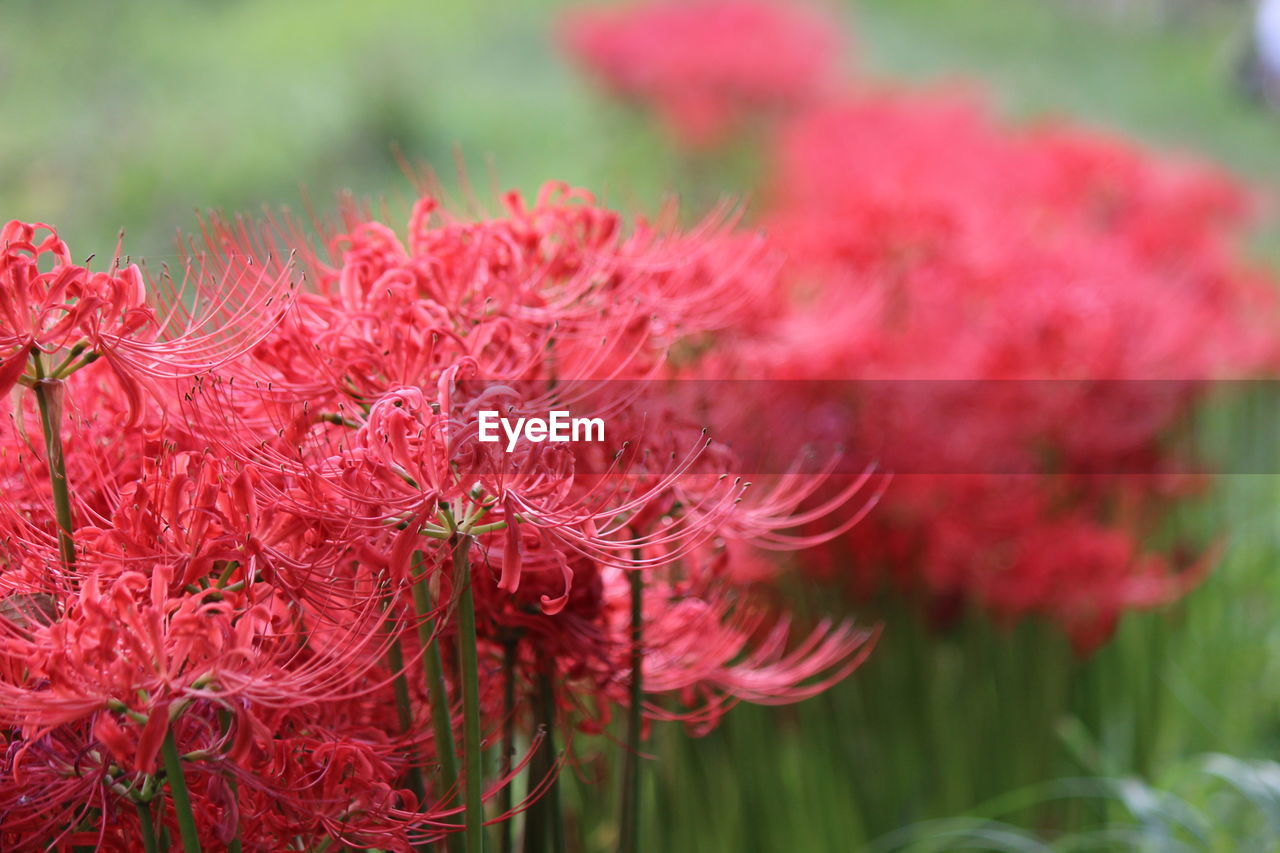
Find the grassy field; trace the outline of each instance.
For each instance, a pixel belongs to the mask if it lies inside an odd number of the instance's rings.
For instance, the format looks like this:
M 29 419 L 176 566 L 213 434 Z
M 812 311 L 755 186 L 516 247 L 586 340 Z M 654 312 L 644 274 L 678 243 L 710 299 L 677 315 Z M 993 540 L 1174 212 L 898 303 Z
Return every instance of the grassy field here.
M 549 32 L 556 4 L 413 3 L 408 0 L 142 3 L 87 4 L 52 0 L 8 5 L 0 42 L 0 201 L 5 216 L 57 222 L 77 254 L 108 253 L 125 227 L 128 251 L 160 261 L 173 255 L 172 236 L 202 206 L 250 211 L 278 200 L 299 204 L 303 187 L 322 208 L 339 189 L 374 195 L 407 193 L 392 143 L 410 160 L 432 165 L 455 187 L 459 157 L 482 199 L 491 186 L 531 189 L 551 177 L 596 188 L 618 203 L 649 208 L 678 188 L 679 165 L 653 132 L 594 94 L 557 56 Z M 1226 476 L 1200 507 L 1170 522 L 1174 531 L 1223 546 L 1223 564 L 1190 599 L 1170 612 L 1129 618 L 1113 644 L 1089 661 L 1075 660 L 1057 635 L 1033 624 L 1006 635 L 975 621 L 942 638 L 930 637 L 908 613 L 891 614 L 884 642 L 863 671 L 831 694 L 784 713 L 741 708 L 722 731 L 691 746 L 660 732 L 647 776 L 647 849 L 765 851 L 905 848 L 930 834 L 942 844 L 969 825 L 920 823 L 969 813 L 979 832 L 996 832 L 995 819 L 1052 832 L 1115 822 L 1150 830 L 1147 840 L 1174 839 L 1157 785 L 1188 794 L 1185 802 L 1211 815 L 1226 801 L 1187 767 L 1204 751 L 1267 759 L 1280 756 L 1280 494 L 1275 476 Z M 867 0 L 847 11 L 864 65 L 880 75 L 923 81 L 965 79 L 988 87 L 999 108 L 1017 117 L 1069 115 L 1136 135 L 1156 145 L 1215 158 L 1271 195 L 1280 171 L 1280 122 L 1240 100 L 1230 82 L 1244 22 L 1228 9 L 1193 29 L 1167 30 L 1091 17 L 1062 4 L 1022 0 Z M 1253 454 L 1274 448 L 1273 422 L 1240 408 L 1215 414 L 1214 441 L 1222 454 Z M 585 838 L 606 846 L 613 829 L 597 816 L 610 794 L 576 792 Z M 1059 798 L 1054 780 L 1079 776 L 1129 780 L 1099 796 Z M 1234 849 L 1256 821 L 1242 817 L 1225 836 L 1152 849 Z M 1038 849 L 1012 829 L 968 849 Z M 1264 812 L 1280 798 L 1261 782 L 1254 802 Z M 1271 226 L 1258 237 L 1262 254 L 1280 256 Z
M 451 177 L 459 154 L 482 190 L 492 174 L 499 185 L 530 188 L 551 177 L 609 190 L 620 200 L 649 203 L 675 188 L 659 142 L 603 105 L 557 56 L 549 31 L 558 3 L 518 4 L 498 15 L 482 4 L 374 0 L 357 10 L 336 0 L 282 0 L 270 4 L 216 0 L 156 5 L 134 1 L 104 5 L 51 1 L 10 4 L 0 36 L 0 103 L 7 118 L 0 126 L 0 199 L 13 214 L 58 221 L 74 241 L 103 249 L 124 226 L 137 253 L 167 251 L 172 229 L 187 225 L 196 206 L 247 209 L 298 197 L 300 186 L 322 201 L 341 188 L 376 194 L 404 189 L 391 145 Z M 890 75 L 928 81 L 958 78 L 988 82 L 998 105 L 1016 115 L 1075 115 L 1134 133 L 1163 146 L 1203 152 L 1256 179 L 1273 178 L 1280 123 L 1237 99 L 1229 85 L 1243 23 L 1225 14 L 1194 30 L 1172 33 L 1101 21 L 1037 0 L 867 0 L 847 12 L 865 66 Z
M 1069 115 L 1127 132 L 1162 147 L 1208 155 L 1253 179 L 1275 179 L 1280 122 L 1236 95 L 1231 82 L 1246 36 L 1245 3 L 1213 15 L 1195 27 L 1175 30 L 1104 19 L 1071 10 L 1070 5 L 1029 0 L 865 0 L 857 19 L 869 65 L 896 76 L 926 80 L 956 75 L 988 82 L 998 104 L 1019 116 Z

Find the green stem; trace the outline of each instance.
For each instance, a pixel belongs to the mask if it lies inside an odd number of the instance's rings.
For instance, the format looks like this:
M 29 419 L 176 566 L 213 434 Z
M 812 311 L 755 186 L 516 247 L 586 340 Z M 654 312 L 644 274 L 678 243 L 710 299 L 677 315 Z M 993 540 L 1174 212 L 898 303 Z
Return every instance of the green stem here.
M 458 613 L 458 640 L 459 664 L 464 716 L 465 803 L 466 853 L 484 853 L 483 760 L 481 740 L 478 649 L 474 600 L 469 563 L 470 535 L 455 536 L 453 547 L 454 582 L 460 590 Z
M 44 436 L 58 533 L 59 550 L 64 565 L 68 570 L 74 567 L 75 551 L 72 535 L 72 514 L 63 447 L 60 431 L 61 424 L 60 408 L 53 398 L 60 384 L 57 380 L 42 379 L 33 384 Z
M 556 724 L 554 698 L 550 671 L 543 671 L 537 676 L 533 700 L 534 716 L 543 738 L 529 764 L 528 774 L 530 790 L 543 784 L 555 771 L 556 749 L 554 732 Z M 526 812 L 524 843 L 524 853 L 544 853 L 549 850 L 563 850 L 564 837 L 559 795 L 558 780 L 549 781 L 543 794 L 532 803 Z
M 224 708 L 219 710 L 218 714 L 222 736 L 225 739 L 229 737 L 233 724 L 233 717 L 230 711 Z M 236 805 L 237 814 L 239 817 L 239 806 L 240 802 L 238 790 L 238 782 L 236 776 L 230 772 L 224 774 L 232 798 Z M 228 844 L 228 853 L 242 853 L 241 827 L 238 819 L 235 834 Z
M 547 846 L 547 805 L 540 796 L 525 809 L 525 842 L 524 853 L 543 853 Z M 530 788 L 547 777 L 549 763 L 545 754 L 545 749 L 540 745 L 530 760 L 527 772 Z
M 523 853 L 543 853 L 546 849 L 546 842 L 548 818 L 547 813 L 547 804 L 544 797 L 540 797 L 531 803 L 525 812 Z M 543 781 L 551 769 L 551 762 L 548 757 L 548 748 L 545 742 L 540 745 L 531 757 L 527 771 L 527 777 L 530 790 Z M 535 718 L 540 717 L 540 710 L 535 710 Z
M 504 717 L 500 767 L 500 778 L 507 779 L 511 774 L 515 745 L 515 711 L 516 695 L 515 674 L 518 646 L 518 640 L 509 639 L 504 644 L 503 671 L 504 697 L 503 701 Z M 509 853 L 513 850 L 512 821 L 509 817 L 500 823 L 500 853 Z M 513 806 L 511 785 L 509 781 L 500 791 L 499 812 L 503 815 L 509 815 Z
M 135 806 L 139 819 L 143 845 L 145 853 L 158 853 L 158 844 L 155 832 L 155 828 L 151 813 L 151 802 L 136 802 Z
M 199 853 L 201 848 L 181 760 L 177 750 L 171 728 L 165 737 L 161 751 L 167 779 L 185 853 Z
M 241 830 L 239 822 L 237 822 L 235 834 L 228 845 L 228 853 L 242 853 L 243 848 L 241 836 Z M 231 794 L 237 805 L 239 805 L 238 782 L 235 777 L 228 777 L 228 784 Z
M 399 635 L 395 633 L 386 652 L 388 666 L 394 674 L 393 687 L 395 696 L 399 729 L 407 738 L 414 730 L 413 714 L 410 693 L 405 668 L 403 652 Z M 425 785 L 422 773 L 422 768 L 416 750 L 411 750 L 409 754 L 410 765 L 409 776 L 409 786 L 417 799 L 420 808 L 425 808 Z M 396 632 L 399 626 L 394 617 L 388 616 L 386 623 L 388 633 Z
M 446 809 L 456 802 L 458 775 L 456 749 L 453 738 L 451 706 L 445 679 L 439 641 L 435 636 L 435 619 L 429 616 L 432 610 L 430 592 L 426 575 L 422 572 L 423 552 L 415 551 L 413 557 L 413 569 L 415 580 L 412 586 L 412 593 L 419 637 L 424 650 L 422 658 L 425 677 L 430 696 L 435 753 L 441 772 L 441 788 L 447 795 L 441 798 Z M 446 844 L 451 853 L 461 853 L 461 839 L 455 834 L 449 834 Z
M 639 853 L 640 746 L 643 721 L 642 714 L 643 685 L 642 681 L 643 599 L 643 582 L 639 571 L 633 570 L 629 572 L 631 600 L 631 662 L 630 701 L 628 712 L 624 759 L 618 853 Z
M 544 796 L 546 808 L 547 822 L 551 838 L 551 850 L 555 853 L 566 853 L 566 843 L 558 774 L 554 765 L 557 757 L 555 734 L 556 720 L 554 686 L 549 670 L 539 674 L 538 691 L 540 714 L 545 726 L 545 741 L 542 748 L 546 753 L 548 771 L 556 774 L 550 783 Z
M 101 356 L 95 352 L 90 352 L 80 359 L 69 359 L 57 368 L 51 376 L 52 379 L 64 379 L 80 369 L 94 363 Z

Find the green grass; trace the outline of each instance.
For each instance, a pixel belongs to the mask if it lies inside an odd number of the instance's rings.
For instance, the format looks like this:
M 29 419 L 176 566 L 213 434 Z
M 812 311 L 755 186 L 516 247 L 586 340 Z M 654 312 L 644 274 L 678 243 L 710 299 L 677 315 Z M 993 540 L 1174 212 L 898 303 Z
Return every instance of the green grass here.
M 269 3 L 210 0 L 206 2 L 86 4 L 54 1 L 6 4 L 6 24 L 0 32 L 0 101 L 0 203 L 7 216 L 56 222 L 77 253 L 108 252 L 119 228 L 126 228 L 129 250 L 153 258 L 171 253 L 173 231 L 193 224 L 192 210 L 211 206 L 253 212 L 265 204 L 298 203 L 303 186 L 322 208 L 341 189 L 369 195 L 409 192 L 392 146 L 416 163 L 430 164 L 454 186 L 456 157 L 462 157 L 481 197 L 491 197 L 490 186 L 533 189 L 548 179 L 617 190 L 623 198 L 657 199 L 652 171 L 639 175 L 615 168 L 620 151 L 634 163 L 649 164 L 644 139 L 620 138 L 574 74 L 557 58 L 544 11 L 534 5 L 496 9 L 466 2 L 428 3 L 380 0 L 355 5 L 337 0 L 285 0 Z
M 1210 751 L 1274 757 L 1280 744 L 1280 573 L 1280 482 L 1272 475 L 1221 477 L 1210 496 L 1171 520 L 1168 534 L 1221 545 L 1223 557 L 1214 574 L 1185 602 L 1164 612 L 1129 616 L 1110 645 L 1089 660 L 1075 660 L 1052 630 L 1031 623 L 1005 635 L 974 619 L 941 638 L 926 631 L 910 613 L 888 609 L 884 639 L 866 667 L 835 691 L 792 710 L 737 709 L 718 732 L 696 744 L 664 739 L 652 774 L 652 844 L 663 850 L 826 850 L 909 847 L 919 835 L 936 835 L 912 849 L 1044 849 L 1038 837 L 1098 849 L 1237 849 L 1253 819 L 1225 810 L 1214 837 L 1159 844 L 1163 826 L 1149 815 L 1133 815 L 1135 803 L 1094 796 L 1046 797 L 1042 789 L 1054 779 L 1084 776 L 1155 797 L 1191 756 Z M 886 77 L 973 82 L 988 87 L 997 109 L 1020 120 L 1067 115 L 1136 136 L 1164 149 L 1213 158 L 1272 195 L 1280 145 L 1280 121 L 1239 99 L 1230 82 L 1242 22 L 1225 15 L 1192 32 L 1169 32 L 1105 23 L 1031 0 L 869 0 L 858 18 L 866 64 Z M 1232 458 L 1231 470 L 1249 470 L 1242 461 L 1275 453 L 1274 418 L 1246 406 L 1210 411 L 1205 428 L 1219 458 Z M 936 834 L 951 818 L 973 812 L 1001 819 L 1001 825 L 965 822 L 967 834 Z M 1215 814 L 1220 794 L 1197 788 L 1195 805 Z M 1263 230 L 1261 249 L 1274 258 L 1274 224 Z M 1098 826 L 1118 833 L 1107 842 Z
M 925 81 L 957 77 L 988 82 L 998 104 L 1011 114 L 1023 116 L 1074 116 L 1127 132 L 1162 147 L 1211 156 L 1235 170 L 1257 179 L 1275 180 L 1280 162 L 1280 121 L 1238 97 L 1232 86 L 1234 67 L 1245 41 L 1245 3 L 1219 13 L 1199 27 L 1182 30 L 1162 30 L 1130 23 L 1107 22 L 1046 0 L 864 0 L 857 16 L 861 43 L 871 67 L 895 76 Z
M 512 4 L 499 14 L 482 3 L 372 0 L 357 7 L 335 0 L 206 0 L 158 4 L 129 0 L 106 5 L 49 0 L 8 4 L 0 39 L 0 109 L 0 201 L 9 215 L 58 222 L 76 247 L 109 251 L 119 228 L 126 228 L 135 254 L 166 254 L 173 229 L 190 225 L 193 208 L 215 205 L 243 211 L 298 198 L 302 186 L 321 204 L 341 188 L 369 194 L 406 191 L 391 146 L 451 177 L 460 154 L 482 195 L 491 181 L 531 189 L 551 177 L 610 191 L 620 201 L 648 205 L 680 186 L 658 141 L 636 122 L 622 121 L 558 58 L 550 31 L 557 3 Z M 864 64 L 884 74 L 924 80 L 960 77 L 989 83 L 999 106 L 1016 115 L 1072 114 L 1132 132 L 1162 145 L 1210 154 L 1242 173 L 1269 180 L 1276 172 L 1280 124 L 1234 97 L 1228 82 L 1241 25 L 1228 14 L 1193 32 L 1167 33 L 1094 21 L 1046 0 L 867 0 L 848 14 Z

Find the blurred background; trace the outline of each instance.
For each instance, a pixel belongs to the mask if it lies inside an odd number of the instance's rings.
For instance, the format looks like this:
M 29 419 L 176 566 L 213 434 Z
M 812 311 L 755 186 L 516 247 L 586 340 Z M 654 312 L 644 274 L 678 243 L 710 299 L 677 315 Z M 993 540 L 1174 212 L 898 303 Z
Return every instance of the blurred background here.
M 168 253 L 175 228 L 189 226 L 197 206 L 254 212 L 262 205 L 301 201 L 300 188 L 321 202 L 346 188 L 368 196 L 407 190 L 393 150 L 433 166 L 448 183 L 460 155 L 475 185 L 533 189 L 549 177 L 589 187 L 620 203 L 653 202 L 681 188 L 671 169 L 671 153 L 650 127 L 618 122 L 618 109 L 565 61 L 551 33 L 561 2 L 506 4 L 372 0 L 356 8 L 337 0 L 206 0 L 157 4 L 133 0 L 104 3 L 7 2 L 0 38 L 0 197 L 10 215 L 57 222 L 71 244 L 109 247 L 122 227 L 135 254 Z M 857 63 L 881 74 L 917 80 L 957 78 L 982 82 L 1005 113 L 1016 116 L 1066 114 L 1105 124 L 1167 147 L 1195 149 L 1260 182 L 1275 174 L 1275 148 L 1280 132 L 1273 116 L 1241 97 L 1234 77 L 1248 41 L 1252 5 L 1242 0 L 865 0 L 837 7 L 853 34 Z
M 1280 850 L 1280 652 L 1280 488 L 1274 475 L 1229 475 L 1168 523 L 1217 544 L 1220 564 L 1194 592 L 1171 608 L 1125 616 L 1111 642 L 1089 657 L 1076 656 L 1058 631 L 1029 619 L 1008 630 L 968 617 L 941 636 L 907 608 L 880 605 L 886 635 L 866 667 L 830 693 L 788 710 L 739 708 L 714 735 L 696 741 L 657 729 L 647 776 L 646 850 Z M 626 210 L 652 210 L 681 193 L 691 216 L 720 196 L 747 193 L 742 162 L 693 163 L 569 65 L 553 38 L 560 4 L 314 0 L 86 3 L 9 0 L 0 27 L 0 204 L 4 217 L 54 222 L 75 250 L 109 255 L 122 228 L 128 253 L 157 261 L 175 256 L 174 238 L 205 206 L 250 213 L 278 203 L 327 209 L 338 191 L 395 199 L 412 193 L 401 159 L 435 168 L 445 186 L 486 199 L 512 186 L 531 192 L 549 178 L 587 187 Z M 1232 0 L 863 0 L 834 10 L 855 45 L 856 63 L 877 76 L 914 81 L 965 80 L 1012 120 L 1063 115 L 1125 133 L 1159 148 L 1209 157 L 1241 177 L 1269 204 L 1280 178 L 1280 117 L 1267 106 L 1248 61 L 1254 5 Z M 1210 416 L 1214 453 L 1244 457 L 1276 448 L 1274 421 L 1245 405 Z M 612 837 L 608 790 L 589 786 L 599 768 L 573 767 L 568 801 L 586 849 L 606 848 Z M 1266 263 L 1280 257 L 1273 216 L 1251 236 L 1251 253 Z

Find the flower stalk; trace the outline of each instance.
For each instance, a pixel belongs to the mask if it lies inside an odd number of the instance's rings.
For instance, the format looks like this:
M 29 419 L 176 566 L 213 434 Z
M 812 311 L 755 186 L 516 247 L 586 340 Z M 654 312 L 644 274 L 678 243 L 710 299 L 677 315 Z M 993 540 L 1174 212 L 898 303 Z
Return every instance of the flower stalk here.
M 631 675 L 629 688 L 630 696 L 627 719 L 626 742 L 623 757 L 623 769 L 619 839 L 619 853 L 639 853 L 639 819 L 640 747 L 643 723 L 641 706 L 643 694 L 642 665 L 643 661 L 643 579 L 638 571 L 631 571 L 629 575 L 630 591 L 630 605 Z
M 452 728 L 451 704 L 445 679 L 439 641 L 436 635 L 436 620 L 432 615 L 431 597 L 426 574 L 423 570 L 424 556 L 420 550 L 413 553 L 413 581 L 411 589 L 420 643 L 423 648 L 423 669 L 431 699 L 431 712 L 435 755 L 440 769 L 443 806 L 450 807 L 456 802 L 458 781 L 457 757 Z M 447 846 L 451 853 L 461 853 L 462 845 L 455 833 L 447 838 Z
M 61 403 L 62 383 L 60 379 L 45 377 L 39 353 L 32 353 L 32 359 L 36 374 L 36 378 L 32 386 L 35 395 L 44 438 L 54 507 L 60 556 L 65 569 L 73 569 L 75 561 L 75 550 L 72 536 L 73 524 L 70 497 L 61 432 Z
M 528 808 L 525 830 L 524 853 L 564 852 L 565 840 L 558 781 L 551 775 L 556 772 L 555 717 L 555 704 L 552 674 L 544 668 L 537 676 L 533 699 L 533 707 L 541 741 L 530 763 L 528 772 L 530 788 L 546 784 L 545 792 Z
M 513 637 L 504 641 L 503 660 L 503 728 L 499 777 L 505 779 L 510 778 L 515 747 L 516 681 L 516 666 L 518 650 L 518 640 Z M 513 850 L 512 823 L 508 818 L 500 824 L 500 853 L 509 853 Z M 513 799 L 511 785 L 503 785 L 500 793 L 499 808 L 501 814 L 507 815 L 511 812 Z
M 548 822 L 552 853 L 565 853 L 566 849 L 563 814 L 558 776 L 555 766 L 557 760 L 555 737 L 555 700 L 554 685 L 550 672 L 544 671 L 539 675 L 538 694 L 540 712 L 545 728 L 545 748 L 550 772 L 557 774 L 551 781 L 545 795 L 547 802 L 546 813 L 550 818 Z
M 484 853 L 483 777 L 483 757 L 481 745 L 478 650 L 474 599 L 469 564 L 470 535 L 455 535 L 453 546 L 453 566 L 455 583 L 459 585 L 458 628 L 459 665 L 464 715 L 465 801 L 466 853 Z
M 158 853 L 158 844 L 156 836 L 154 822 L 152 818 L 150 801 L 140 802 L 135 803 L 135 805 L 139 820 L 140 830 L 144 849 L 144 853 Z
M 201 846 L 180 756 L 178 752 L 171 728 L 164 739 L 161 751 L 178 825 L 184 853 L 199 853 Z
M 401 734 L 408 736 L 412 734 L 414 727 L 413 713 L 408 683 L 406 677 L 403 651 L 398 632 L 398 622 L 389 614 L 386 621 L 387 630 L 393 634 L 387 650 L 387 665 L 394 674 L 393 687 L 395 697 L 398 723 Z M 420 805 L 424 803 L 425 795 L 425 785 L 418 756 L 414 750 L 409 756 L 411 765 L 408 779 L 409 785 Z

